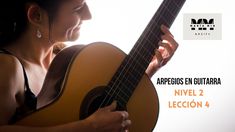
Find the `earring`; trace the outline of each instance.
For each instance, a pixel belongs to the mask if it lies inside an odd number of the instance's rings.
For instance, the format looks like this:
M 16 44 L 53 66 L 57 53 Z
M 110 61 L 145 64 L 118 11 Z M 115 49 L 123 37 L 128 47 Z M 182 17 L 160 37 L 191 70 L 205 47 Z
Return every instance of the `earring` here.
M 38 30 L 40 29 L 37 29 L 37 33 L 36 34 L 37 38 L 40 38 L 38 39 L 42 38 L 42 35 L 40 31 Z

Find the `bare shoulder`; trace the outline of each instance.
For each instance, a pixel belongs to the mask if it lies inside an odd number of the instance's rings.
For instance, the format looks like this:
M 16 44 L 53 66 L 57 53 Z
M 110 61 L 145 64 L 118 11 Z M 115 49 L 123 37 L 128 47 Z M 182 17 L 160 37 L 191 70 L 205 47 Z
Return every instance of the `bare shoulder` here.
M 0 82 L 4 81 L 5 82 L 15 81 L 12 79 L 19 79 L 19 81 L 21 81 L 20 77 L 21 78 L 23 77 L 23 73 L 22 66 L 21 64 L 17 58 L 11 55 L 4 54 L 0 54 L 0 74 L 1 72 L 0 77 Z M 5 84 L 0 83 L 0 87 L 1 86 Z
M 17 98 L 20 93 L 22 96 L 22 93 L 24 89 L 24 80 L 22 67 L 18 59 L 13 56 L 4 54 L 0 54 L 0 99 L 0 116 L 1 114 L 0 121 L 0 125 L 3 124 L 4 124 L 11 118 L 14 113 L 16 108 L 18 107 L 20 98 Z

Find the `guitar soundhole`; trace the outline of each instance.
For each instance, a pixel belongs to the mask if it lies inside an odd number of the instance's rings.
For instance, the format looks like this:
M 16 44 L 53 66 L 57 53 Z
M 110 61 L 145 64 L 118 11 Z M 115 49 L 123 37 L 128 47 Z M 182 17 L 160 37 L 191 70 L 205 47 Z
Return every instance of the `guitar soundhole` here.
M 87 94 L 82 102 L 80 109 L 80 116 L 79 120 L 84 119 L 93 113 L 101 107 L 107 106 L 111 104 L 114 100 L 117 101 L 117 105 L 116 110 L 120 110 L 123 111 L 123 110 L 127 111 L 126 106 L 127 105 L 120 104 L 119 100 L 112 98 L 109 97 L 111 96 L 106 96 L 105 91 L 104 93 L 105 88 L 108 88 L 105 86 L 100 86 L 93 89 Z
M 103 101 L 105 97 L 104 91 L 105 87 L 106 86 L 101 86 L 96 88 L 95 88 L 90 91 L 86 96 L 83 101 L 81 105 L 80 112 L 80 119 L 84 119 L 93 113 L 97 110 L 98 110 Z

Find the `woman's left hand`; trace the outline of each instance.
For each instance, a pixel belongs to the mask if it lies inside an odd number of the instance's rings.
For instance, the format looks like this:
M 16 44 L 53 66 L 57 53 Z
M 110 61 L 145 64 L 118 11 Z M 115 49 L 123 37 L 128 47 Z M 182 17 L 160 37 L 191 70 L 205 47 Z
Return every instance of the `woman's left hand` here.
M 146 71 L 147 75 L 150 77 L 152 77 L 156 72 L 158 70 L 163 66 L 171 59 L 175 52 L 178 46 L 178 43 L 175 41 L 173 36 L 169 30 L 170 29 L 163 25 L 161 27 L 161 32 L 162 30 L 163 34 L 161 37 L 162 41 L 159 41 L 159 48 L 155 50 L 155 54 Z

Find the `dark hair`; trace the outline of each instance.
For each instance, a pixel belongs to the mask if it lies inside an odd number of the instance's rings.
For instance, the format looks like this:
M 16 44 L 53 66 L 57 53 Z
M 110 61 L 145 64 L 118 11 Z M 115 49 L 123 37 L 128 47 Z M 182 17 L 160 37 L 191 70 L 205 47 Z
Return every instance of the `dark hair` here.
M 63 0 L 3 0 L 1 1 L 5 1 L 0 4 L 0 47 L 4 46 L 9 43 L 18 39 L 22 33 L 26 30 L 28 21 L 27 20 L 26 4 L 29 3 L 35 3 L 39 5 L 42 8 L 46 10 L 49 16 L 49 26 L 50 26 L 55 16 L 59 6 Z

